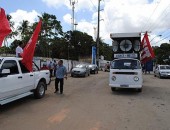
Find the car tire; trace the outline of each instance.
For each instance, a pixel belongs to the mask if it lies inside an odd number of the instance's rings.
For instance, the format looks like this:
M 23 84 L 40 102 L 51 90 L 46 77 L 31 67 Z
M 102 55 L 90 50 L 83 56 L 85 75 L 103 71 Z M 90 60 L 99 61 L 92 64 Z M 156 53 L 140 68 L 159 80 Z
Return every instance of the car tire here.
M 116 89 L 115 87 L 111 87 L 111 89 L 113 92 L 117 90 Z
M 159 78 L 162 79 L 162 77 L 159 72 Z
M 46 86 L 45 82 L 41 81 L 40 81 L 37 86 L 37 87 L 34 92 L 34 97 L 38 99 L 43 98 L 45 94 Z

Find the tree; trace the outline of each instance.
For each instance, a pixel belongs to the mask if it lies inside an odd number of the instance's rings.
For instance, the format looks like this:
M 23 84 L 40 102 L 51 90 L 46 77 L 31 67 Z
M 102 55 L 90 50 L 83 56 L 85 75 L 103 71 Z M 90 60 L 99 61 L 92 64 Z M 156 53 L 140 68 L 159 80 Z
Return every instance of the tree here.
M 158 46 L 153 47 L 156 58 L 156 63 L 159 64 L 170 64 L 170 57 L 169 59 L 170 53 L 170 44 L 166 43 L 162 43 L 159 48 Z
M 21 41 L 22 39 L 23 43 L 27 43 L 31 35 L 32 31 L 33 28 L 30 26 L 29 27 L 30 22 L 29 24 L 28 20 L 23 20 L 21 24 L 18 28 L 18 32 L 19 30 L 21 37 Z
M 58 37 L 63 35 L 62 27 L 60 23 L 60 21 L 58 21 L 55 15 L 51 15 L 47 13 L 43 13 L 41 18 L 40 16 L 39 16 L 42 20 L 43 21 L 42 26 L 42 30 L 40 35 L 39 46 L 41 50 L 41 52 L 44 52 L 40 55 L 46 57 L 51 57 L 51 50 L 52 50 L 51 46 L 52 44 L 56 44 L 60 41 L 54 41 L 59 39 L 58 38 Z M 53 40 L 54 38 L 55 40 Z
M 107 60 L 112 60 L 112 47 L 105 43 L 104 42 L 100 37 L 99 42 L 99 55 L 103 55 L 106 61 Z

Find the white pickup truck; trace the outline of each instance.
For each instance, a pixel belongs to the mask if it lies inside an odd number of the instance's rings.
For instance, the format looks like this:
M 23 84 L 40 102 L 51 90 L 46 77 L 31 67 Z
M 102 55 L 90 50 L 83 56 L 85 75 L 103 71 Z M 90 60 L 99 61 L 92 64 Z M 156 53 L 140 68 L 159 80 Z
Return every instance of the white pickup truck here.
M 47 84 L 51 83 L 50 82 L 50 75 L 49 70 L 42 70 L 40 71 L 38 67 L 33 63 L 33 72 L 29 72 L 25 66 L 21 63 L 22 58 L 10 57 L 0 57 L 0 105 L 2 105 L 13 101 L 27 96 L 33 94 L 34 94 L 35 98 L 40 98 L 44 97 L 45 93 L 45 92 L 47 89 Z

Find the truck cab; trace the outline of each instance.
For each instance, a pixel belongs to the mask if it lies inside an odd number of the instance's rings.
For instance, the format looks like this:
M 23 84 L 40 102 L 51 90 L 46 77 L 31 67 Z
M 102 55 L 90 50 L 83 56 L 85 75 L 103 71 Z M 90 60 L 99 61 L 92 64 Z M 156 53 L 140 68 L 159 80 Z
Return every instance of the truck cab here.
M 41 98 L 44 97 L 45 93 L 45 91 L 47 88 L 47 84 L 49 84 L 50 80 L 50 75 L 49 70 L 46 70 L 40 71 L 38 67 L 33 63 L 34 69 L 34 71 L 33 72 L 29 72 L 27 68 L 21 63 L 22 58 L 10 57 L 1 57 L 0 60 L 0 105 L 2 105 L 13 101 L 32 94 L 37 98 Z
M 112 91 L 114 91 L 118 88 L 133 88 L 137 89 L 138 92 L 141 92 L 142 90 L 143 79 L 142 76 L 142 69 L 140 61 L 136 59 L 130 58 L 122 58 L 120 59 L 116 59 L 111 62 L 111 66 L 109 80 L 109 86 L 110 86 Z

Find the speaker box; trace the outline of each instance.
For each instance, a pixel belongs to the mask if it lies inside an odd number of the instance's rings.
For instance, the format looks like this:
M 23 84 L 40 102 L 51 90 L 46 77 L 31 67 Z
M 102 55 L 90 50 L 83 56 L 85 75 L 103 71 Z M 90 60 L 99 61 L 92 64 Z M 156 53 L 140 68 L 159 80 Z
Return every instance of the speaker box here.
M 116 38 L 118 39 L 114 39 L 112 43 L 113 51 L 113 52 L 120 53 L 128 53 L 139 52 L 141 49 L 141 43 L 139 38 Z
M 124 52 L 129 52 L 132 48 L 132 42 L 129 40 L 123 40 L 121 41 L 119 47 L 120 45 L 120 50 Z
M 112 43 L 112 48 L 113 52 L 117 52 L 119 47 L 119 43 L 115 40 L 113 40 Z

